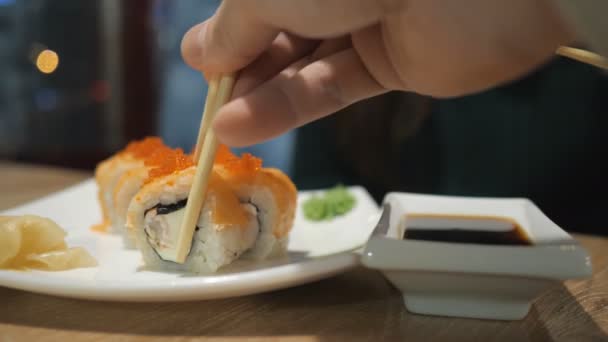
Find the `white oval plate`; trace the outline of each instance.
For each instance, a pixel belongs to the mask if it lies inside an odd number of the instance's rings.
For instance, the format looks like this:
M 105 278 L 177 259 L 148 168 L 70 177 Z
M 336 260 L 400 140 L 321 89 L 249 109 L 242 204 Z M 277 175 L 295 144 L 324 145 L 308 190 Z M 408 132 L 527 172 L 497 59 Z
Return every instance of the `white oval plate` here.
M 101 219 L 96 195 L 97 187 L 92 179 L 75 186 L 19 207 L 0 213 L 0 215 L 16 215 L 31 214 L 51 218 L 68 232 L 67 241 L 69 246 L 81 246 L 88 250 L 98 261 L 98 267 L 57 272 L 0 270 L 0 285 L 32 292 L 75 298 L 114 301 L 171 301 L 213 299 L 253 294 L 307 283 L 329 277 L 359 265 L 358 249 L 366 243 L 379 217 L 378 207 L 369 194 L 361 187 L 348 188 L 357 199 L 356 207 L 348 214 L 330 221 L 317 223 L 306 220 L 300 210 L 302 201 L 311 196 L 313 192 L 300 192 L 298 200 L 298 209 L 288 248 L 288 256 L 282 259 L 265 261 L 260 263 L 238 262 L 215 274 L 200 276 L 150 271 L 144 269 L 139 251 L 125 249 L 120 237 L 94 232 L 88 229 Z

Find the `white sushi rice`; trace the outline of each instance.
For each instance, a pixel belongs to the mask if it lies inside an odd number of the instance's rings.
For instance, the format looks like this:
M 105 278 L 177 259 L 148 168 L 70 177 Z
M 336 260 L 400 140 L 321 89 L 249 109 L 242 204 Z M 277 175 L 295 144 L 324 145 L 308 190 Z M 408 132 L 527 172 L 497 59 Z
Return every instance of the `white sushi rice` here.
M 153 232 L 158 229 L 158 225 L 154 225 L 154 219 L 161 215 L 156 215 L 154 209 L 146 214 L 144 229 L 145 239 L 142 250 L 147 265 L 157 268 L 192 272 L 196 273 L 213 272 L 223 266 L 231 263 L 238 258 L 255 244 L 259 231 L 255 207 L 249 204 L 243 204 L 249 215 L 248 223 L 245 227 L 220 225 L 212 223 L 212 213 L 208 207 L 204 208 L 197 224 L 197 229 L 194 234 L 190 252 L 184 264 L 180 264 L 162 259 L 158 252 L 159 240 L 175 232 Z M 175 230 L 180 229 L 179 224 L 163 228 Z M 180 211 L 186 210 L 182 208 Z
M 191 249 L 184 264 L 163 260 L 153 246 L 157 248 L 158 232 L 154 232 L 153 216 L 157 214 L 153 208 L 159 205 L 169 205 L 177 203 L 187 198 L 194 173 L 194 169 L 187 169 L 159 180 L 145 187 L 130 204 L 128 213 L 127 226 L 134 233 L 137 247 L 142 253 L 146 265 L 149 269 L 182 271 L 194 273 L 214 272 L 240 258 L 258 260 L 286 253 L 287 238 L 277 239 L 272 231 L 276 223 L 278 210 L 271 192 L 267 188 L 252 186 L 242 186 L 236 194 L 249 216 L 246 226 L 218 225 L 212 221 L 211 203 L 214 199 L 211 191 L 198 221 Z M 170 229 L 179 229 L 179 225 Z

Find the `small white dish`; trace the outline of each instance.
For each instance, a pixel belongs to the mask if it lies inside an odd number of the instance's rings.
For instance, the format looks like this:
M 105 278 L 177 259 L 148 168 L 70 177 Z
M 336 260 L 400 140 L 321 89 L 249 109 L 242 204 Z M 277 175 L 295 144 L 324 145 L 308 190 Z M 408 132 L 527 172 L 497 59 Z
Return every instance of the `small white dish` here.
M 589 255 L 574 239 L 549 219 L 528 199 L 469 198 L 465 197 L 424 195 L 403 193 L 391 193 L 386 196 L 383 202 L 384 212 L 378 226 L 364 249 L 362 260 L 363 266 L 379 270 L 402 292 L 406 308 L 411 312 L 420 314 L 500 320 L 518 320 L 526 316 L 534 299 L 545 290 L 567 279 L 585 278 L 591 276 L 592 272 Z M 511 246 L 442 242 L 402 239 L 407 226 L 405 216 L 412 214 L 451 216 L 480 216 L 501 217 L 516 221 L 532 241 L 533 246 Z
M 93 232 L 89 228 L 100 221 L 100 213 L 97 201 L 95 183 L 90 180 L 60 192 L 22 206 L 0 213 L 0 215 L 16 215 L 31 214 L 51 218 L 68 232 L 67 241 L 69 246 L 81 246 L 91 253 L 99 263 L 97 267 L 58 272 L 0 270 L 0 285 L 28 291 L 67 297 L 113 301 L 167 301 L 198 300 L 239 296 L 293 286 L 329 277 L 357 266 L 360 257 L 352 251 L 364 246 L 379 218 L 378 206 L 362 187 L 349 187 L 357 201 L 356 207 L 346 215 L 330 221 L 312 222 L 305 219 L 300 211 L 301 203 L 313 192 L 300 192 L 298 199 L 298 209 L 288 248 L 288 257 L 259 263 L 238 262 L 215 274 L 198 276 L 149 271 L 141 269 L 142 264 L 140 252 L 123 248 L 122 240 L 117 236 Z

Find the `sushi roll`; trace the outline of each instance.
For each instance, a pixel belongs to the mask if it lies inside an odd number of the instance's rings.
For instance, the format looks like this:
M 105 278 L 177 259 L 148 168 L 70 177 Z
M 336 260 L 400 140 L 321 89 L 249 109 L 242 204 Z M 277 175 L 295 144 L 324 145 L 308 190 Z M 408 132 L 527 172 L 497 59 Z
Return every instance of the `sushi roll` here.
M 124 150 L 120 151 L 111 157 L 99 163 L 95 170 L 95 178 L 98 189 L 98 198 L 102 213 L 102 222 L 95 227 L 95 230 L 119 233 L 123 228 L 118 224 L 119 219 L 115 210 L 114 199 L 114 190 L 122 175 L 131 170 L 144 166 L 144 159 L 155 151 L 161 148 L 166 148 L 159 137 L 148 137 L 138 141 L 131 142 Z
M 141 166 L 125 172 L 120 178 L 114 190 L 113 203 L 114 201 L 115 219 L 114 226 L 119 230 L 123 238 L 124 246 L 129 249 L 135 249 L 135 242 L 134 237 L 126 227 L 126 215 L 129 204 L 135 195 L 141 188 L 144 182 L 148 177 L 149 166 Z M 122 226 L 122 230 L 118 228 Z
M 182 159 L 170 157 L 169 165 L 156 169 L 130 203 L 127 215 L 127 227 L 135 237 L 137 248 L 141 251 L 146 265 L 151 269 L 203 273 L 214 272 L 238 259 L 264 259 L 284 253 L 287 247 L 288 235 L 294 222 L 296 201 L 296 188 L 289 178 L 277 169 L 261 168 L 261 160 L 248 155 L 238 158 L 224 149 L 219 153 L 213 168 L 203 208 L 197 222 L 192 243 L 185 262 L 181 264 L 172 262 L 177 251 L 177 237 L 184 213 L 187 199 L 196 169 L 187 155 Z
M 129 170 L 122 174 L 113 190 L 114 219 L 113 223 L 114 229 L 119 231 L 122 235 L 125 247 L 129 249 L 135 249 L 135 240 L 133 235 L 130 230 L 126 229 L 126 217 L 128 209 L 130 203 L 137 193 L 143 186 L 149 177 L 150 171 L 163 166 L 159 164 L 159 160 L 163 160 L 169 158 L 186 158 L 182 149 L 177 149 L 174 150 L 167 147 L 159 147 L 143 159 L 143 165 Z

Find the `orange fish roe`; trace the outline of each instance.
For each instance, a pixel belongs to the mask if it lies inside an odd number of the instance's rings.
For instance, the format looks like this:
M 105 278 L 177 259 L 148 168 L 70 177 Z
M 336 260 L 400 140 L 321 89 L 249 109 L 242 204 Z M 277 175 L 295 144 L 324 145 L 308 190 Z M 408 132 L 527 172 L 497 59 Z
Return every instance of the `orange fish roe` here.
M 262 160 L 248 153 L 244 153 L 240 158 L 233 154 L 226 145 L 220 145 L 220 146 L 216 155 L 215 163 L 223 166 L 226 170 L 235 175 L 244 176 L 252 176 L 262 168 Z
M 229 183 L 220 175 L 214 171 L 211 175 L 209 182 L 209 192 L 213 194 L 213 201 L 210 205 L 212 209 L 214 222 L 224 224 L 233 224 L 245 226 L 249 217 L 232 188 L 237 185 Z M 149 168 L 148 177 L 143 184 L 147 184 L 154 180 L 180 171 L 195 165 L 191 155 L 186 153 L 181 149 L 172 149 L 164 146 L 158 148 L 144 159 L 144 165 Z M 220 144 L 214 164 L 221 165 L 230 175 L 232 181 L 239 179 L 243 181 L 255 176 L 262 166 L 262 160 L 249 154 L 243 154 L 240 158 L 233 154 L 227 146 Z
M 144 164 L 149 167 L 148 177 L 144 183 L 147 184 L 153 180 L 188 168 L 194 165 L 194 163 L 191 156 L 184 153 L 182 149 L 177 149 L 163 148 L 153 153 L 144 160 Z
M 248 153 L 244 153 L 238 162 L 226 164 L 226 168 L 235 175 L 243 177 L 249 176 L 253 176 L 261 169 L 262 165 L 262 160 Z
M 131 154 L 134 157 L 138 159 L 142 159 L 147 157 L 155 151 L 162 148 L 167 148 L 159 137 L 147 137 L 141 140 L 130 142 L 126 147 L 121 153 Z
M 217 164 L 225 164 L 232 161 L 238 160 L 238 157 L 232 153 L 232 152 L 226 145 L 222 144 L 220 144 L 217 151 L 216 156 L 214 163 Z

